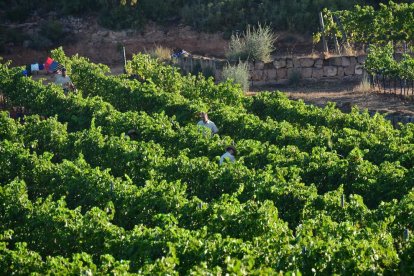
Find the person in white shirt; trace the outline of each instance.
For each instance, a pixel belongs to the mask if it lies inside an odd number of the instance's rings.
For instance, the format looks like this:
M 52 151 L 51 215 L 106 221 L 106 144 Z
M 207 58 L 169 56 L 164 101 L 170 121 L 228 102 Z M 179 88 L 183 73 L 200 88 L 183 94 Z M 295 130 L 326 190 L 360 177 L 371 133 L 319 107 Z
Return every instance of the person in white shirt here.
M 228 146 L 226 149 L 226 151 L 220 158 L 219 164 L 222 165 L 225 160 L 228 160 L 233 163 L 235 162 L 235 156 L 237 153 L 237 152 L 234 146 Z
M 69 90 L 74 90 L 74 86 L 69 76 L 66 75 L 66 69 L 64 68 L 62 68 L 61 73 L 61 75 L 56 75 L 55 80 L 55 84 L 62 86 L 63 89 L 66 95 Z
M 210 121 L 206 112 L 201 112 L 200 114 L 201 120 L 196 124 L 199 126 L 205 127 L 210 129 L 211 133 L 211 137 L 212 136 L 217 133 L 218 133 L 218 129 L 214 122 Z M 205 135 L 205 133 L 203 130 L 203 134 Z

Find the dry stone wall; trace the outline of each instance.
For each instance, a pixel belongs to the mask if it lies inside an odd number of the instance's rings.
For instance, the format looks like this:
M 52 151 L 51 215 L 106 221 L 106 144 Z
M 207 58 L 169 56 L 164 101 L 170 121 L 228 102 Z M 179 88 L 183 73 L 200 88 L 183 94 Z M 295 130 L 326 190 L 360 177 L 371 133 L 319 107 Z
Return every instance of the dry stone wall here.
M 363 67 L 366 57 L 364 54 L 359 56 L 339 56 L 326 58 L 298 57 L 279 57 L 270 62 L 265 63 L 260 61 L 249 63 L 250 79 L 254 85 L 279 84 L 283 84 L 287 83 L 291 80 L 318 81 L 325 80 L 331 80 L 362 79 Z M 178 60 L 179 66 L 186 72 L 190 72 L 205 71 L 214 72 L 215 78 L 221 80 L 221 71 L 228 61 L 220 59 L 192 56 L 190 57 L 183 57 Z

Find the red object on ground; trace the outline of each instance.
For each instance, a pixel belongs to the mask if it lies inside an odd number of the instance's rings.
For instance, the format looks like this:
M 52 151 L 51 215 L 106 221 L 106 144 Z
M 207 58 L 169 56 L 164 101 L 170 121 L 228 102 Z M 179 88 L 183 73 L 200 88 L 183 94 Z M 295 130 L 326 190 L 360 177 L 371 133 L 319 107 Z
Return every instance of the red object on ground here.
M 49 68 L 54 61 L 52 58 L 48 57 L 46 60 L 44 66 L 46 71 L 47 70 L 48 72 Z

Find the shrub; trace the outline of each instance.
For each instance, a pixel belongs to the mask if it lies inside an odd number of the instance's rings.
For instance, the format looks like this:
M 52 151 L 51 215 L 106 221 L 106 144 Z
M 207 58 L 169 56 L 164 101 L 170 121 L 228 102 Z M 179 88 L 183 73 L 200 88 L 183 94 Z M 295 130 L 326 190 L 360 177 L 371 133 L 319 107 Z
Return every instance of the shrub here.
M 61 40 L 64 36 L 64 32 L 62 24 L 59 21 L 55 20 L 50 20 L 52 21 L 47 21 L 41 25 L 40 29 L 41 33 L 41 35 L 49 39 L 53 42 L 55 43 Z
M 52 41 L 44 36 L 42 35 L 34 35 L 31 40 L 29 45 L 30 47 L 31 48 L 37 50 L 42 50 L 50 48 L 54 45 Z
M 215 78 L 215 70 L 214 68 L 210 66 L 205 66 L 207 67 L 203 68 L 202 72 L 205 78 L 209 78 L 211 77 Z
M 222 75 L 223 79 L 229 79 L 234 81 L 234 83 L 239 84 L 245 93 L 249 90 L 249 72 L 248 63 L 239 61 L 240 62 L 236 65 L 232 66 L 231 65 L 227 65 L 223 70 Z
M 257 28 L 248 26 L 245 32 L 241 36 L 238 34 L 232 35 L 230 41 L 229 48 L 226 54 L 230 60 L 259 60 L 265 62 L 270 61 L 270 56 L 271 52 L 275 50 L 274 45 L 276 38 L 274 34 L 269 26 L 262 26 L 259 23 Z
M 192 0 L 190 1 L 182 1 L 182 8 L 180 8 L 180 14 L 183 22 L 199 30 L 213 32 L 219 30 L 226 33 L 237 29 L 241 30 L 245 29 L 248 24 L 255 24 L 256 22 L 267 23 L 279 30 L 287 30 L 310 34 L 316 30 L 319 25 L 317 13 L 324 8 L 335 10 L 340 10 L 352 8 L 355 4 L 359 4 L 372 2 L 372 0 L 351 0 L 347 1 L 335 0 L 320 0 L 316 1 L 308 0 L 297 1 L 287 0 L 259 0 L 255 1 L 243 0 L 213 0 L 199 1 Z
M 30 15 L 36 11 L 41 14 L 53 11 L 59 14 L 69 14 L 77 16 L 81 14 L 97 14 L 101 23 L 108 27 L 116 29 L 129 28 L 140 28 L 149 20 L 165 24 L 181 20 L 184 24 L 192 26 L 198 30 L 211 32 L 224 31 L 226 35 L 234 30 L 244 30 L 248 24 L 254 24 L 259 21 L 269 23 L 278 30 L 287 30 L 310 34 L 318 28 L 318 12 L 325 8 L 333 10 L 340 10 L 352 8 L 356 4 L 373 4 L 377 6 L 379 2 L 389 2 L 384 0 L 379 1 L 367 0 L 320 0 L 316 1 L 306 0 L 299 1 L 285 0 L 259 0 L 255 1 L 243 0 L 130 0 L 113 1 L 105 0 L 58 0 L 52 1 L 44 0 L 40 1 L 14 0 L 0 1 L 0 10 L 5 12 L 0 17 L 0 21 L 7 19 L 16 22 L 24 22 Z
M 146 21 L 146 18 L 142 10 L 138 10 L 133 7 L 120 5 L 122 6 L 117 6 L 105 8 L 103 12 L 100 13 L 99 19 L 99 23 L 103 26 L 111 29 L 118 30 L 131 28 L 136 29 L 142 29 Z
M 31 37 L 30 47 L 34 49 L 39 50 L 49 49 L 57 46 L 63 43 L 70 43 L 74 41 L 72 36 L 70 32 L 64 30 L 62 23 L 57 20 L 48 20 L 41 24 L 39 32 Z
M 6 27 L 1 27 L 0 25 L 0 52 L 4 51 L 6 48 L 7 43 L 11 43 L 14 45 L 21 45 L 26 38 L 27 40 L 27 34 L 19 30 L 14 29 Z
M 364 74 L 361 81 L 358 85 L 354 87 L 353 91 L 355 92 L 366 93 L 370 92 L 372 89 L 371 83 L 369 78 L 367 74 Z
M 153 57 L 158 59 L 161 61 L 167 61 L 171 60 L 171 56 L 172 52 L 169 48 L 161 46 L 156 46 L 156 47 L 151 50 L 150 50 L 149 54 Z
M 197 75 L 201 74 L 206 78 L 212 77 L 215 78 L 215 71 L 213 67 L 209 66 L 202 66 L 200 61 L 196 61 L 194 66 L 190 73 L 193 75 L 197 76 Z

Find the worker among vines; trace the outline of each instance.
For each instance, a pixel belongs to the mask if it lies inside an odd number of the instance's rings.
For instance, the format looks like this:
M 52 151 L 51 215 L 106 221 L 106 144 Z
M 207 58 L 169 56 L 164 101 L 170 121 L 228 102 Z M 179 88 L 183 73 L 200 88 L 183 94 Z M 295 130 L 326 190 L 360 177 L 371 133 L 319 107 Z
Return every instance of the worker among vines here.
M 228 146 L 226 149 L 226 151 L 220 158 L 219 164 L 221 165 L 223 164 L 225 160 L 227 160 L 233 163 L 235 162 L 235 157 L 237 153 L 236 148 L 233 146 Z
M 75 87 L 70 78 L 66 73 L 66 68 L 62 68 L 61 70 L 61 74 L 57 74 L 55 78 L 55 83 L 58 85 L 62 86 L 62 87 L 64 91 L 65 95 L 67 95 L 69 91 L 75 91 Z
M 210 119 L 209 121 L 208 114 L 205 112 L 201 112 L 200 115 L 201 120 L 197 123 L 197 125 L 204 128 L 203 131 L 203 135 L 206 135 L 205 128 L 207 128 L 210 130 L 211 134 L 211 136 L 218 133 L 218 129 L 214 122 L 213 123 Z

